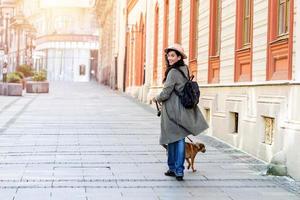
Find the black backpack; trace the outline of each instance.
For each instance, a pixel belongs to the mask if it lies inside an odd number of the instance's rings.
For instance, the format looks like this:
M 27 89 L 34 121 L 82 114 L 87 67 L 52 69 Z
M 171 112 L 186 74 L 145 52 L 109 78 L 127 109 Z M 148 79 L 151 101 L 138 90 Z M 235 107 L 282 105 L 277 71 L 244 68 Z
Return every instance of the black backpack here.
M 187 79 L 187 80 L 182 91 L 180 92 L 179 92 L 174 89 L 175 93 L 179 98 L 183 106 L 188 109 L 192 109 L 192 108 L 196 107 L 199 102 L 200 92 L 198 83 L 195 81 L 193 81 L 194 76 L 192 74 L 192 77 L 189 76 L 189 70 L 188 72 L 188 76 L 187 78 L 183 71 L 178 68 L 173 68 L 176 69 Z

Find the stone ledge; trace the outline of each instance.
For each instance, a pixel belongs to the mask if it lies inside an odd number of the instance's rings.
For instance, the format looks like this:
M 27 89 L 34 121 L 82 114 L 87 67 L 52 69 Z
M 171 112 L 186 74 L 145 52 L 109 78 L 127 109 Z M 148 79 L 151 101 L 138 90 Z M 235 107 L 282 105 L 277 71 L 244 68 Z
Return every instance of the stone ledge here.
M 34 81 L 27 81 L 26 84 L 26 92 L 29 93 L 48 93 L 49 91 L 49 82 L 47 81 L 40 81 L 42 82 Z
M 0 95 L 9 96 L 22 96 L 22 90 L 23 92 L 22 84 L 20 83 L 0 83 Z

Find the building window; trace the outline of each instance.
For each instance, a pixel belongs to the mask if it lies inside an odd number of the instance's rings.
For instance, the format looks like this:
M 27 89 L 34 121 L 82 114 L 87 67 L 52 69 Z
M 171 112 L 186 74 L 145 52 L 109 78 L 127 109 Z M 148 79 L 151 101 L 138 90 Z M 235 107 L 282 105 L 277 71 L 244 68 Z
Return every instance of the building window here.
M 219 82 L 220 62 L 220 56 L 221 30 L 221 15 L 222 1 L 220 0 L 211 0 L 210 3 L 210 22 L 209 43 L 209 60 L 208 79 L 208 83 L 217 83 Z
M 220 51 L 220 45 L 221 29 L 221 1 L 219 0 L 214 1 L 216 2 L 216 14 L 215 31 L 215 41 L 213 54 L 214 56 L 219 55 Z
M 239 131 L 239 113 L 235 112 L 230 112 L 229 119 L 230 117 L 230 123 L 229 121 L 230 129 L 230 133 L 238 133 Z
M 278 36 L 284 35 L 288 33 L 289 31 L 289 24 L 290 2 L 289 0 L 278 0 L 278 32 Z
M 208 125 L 209 124 L 210 126 L 211 118 L 211 113 L 210 108 L 205 108 L 205 119 Z
M 189 49 L 190 54 L 189 59 L 190 57 L 190 63 L 189 61 L 190 67 L 191 70 L 190 70 L 195 77 L 197 76 L 197 56 L 198 50 L 197 52 L 198 46 L 198 26 L 199 20 L 198 22 L 199 14 L 199 0 L 191 0 L 190 9 L 191 10 L 190 15 L 190 37 L 189 35 L 190 41 L 189 45 L 190 47 L 190 51 Z
M 55 22 L 54 27 L 56 32 L 58 33 L 62 33 L 68 31 L 68 30 L 70 27 L 72 23 L 71 18 L 72 17 L 66 16 L 59 16 L 55 19 Z
M 243 28 L 242 41 L 242 45 L 245 46 L 249 45 L 250 41 L 251 29 L 251 9 L 250 0 L 244 0 L 243 11 L 244 11 L 243 18 Z
M 86 66 L 82 64 L 82 65 L 79 66 L 79 74 L 80 76 L 84 76 L 86 73 Z
M 158 60 L 157 61 L 158 53 L 158 39 L 159 23 L 159 9 L 158 4 L 156 4 L 155 9 L 154 26 L 154 46 L 153 51 L 154 49 L 153 58 L 153 84 L 156 85 L 157 83 L 157 76 Z
M 192 0 L 191 3 L 191 7 L 190 24 L 190 60 L 192 60 L 197 59 L 198 35 L 198 22 L 199 15 L 198 17 L 199 9 L 199 0 Z
M 234 80 L 235 82 L 242 81 L 252 81 L 252 32 L 253 0 L 237 0 L 236 21 L 236 35 L 235 42 L 236 40 L 235 49 L 235 71 Z
M 165 51 L 164 51 L 168 46 L 168 42 L 169 26 L 169 0 L 165 0 L 164 3 L 164 24 L 163 29 L 164 27 L 163 34 L 163 41 L 162 58 L 162 72 L 164 75 L 164 73 L 166 69 Z
M 275 119 L 270 117 L 263 117 L 264 121 L 264 143 L 270 145 L 273 143 L 274 131 L 275 127 L 274 122 L 275 124 Z
M 292 62 L 293 40 L 293 18 L 294 14 L 293 12 L 294 4 L 294 0 L 269 0 L 268 36 L 268 48 L 267 61 L 266 80 L 288 80 L 292 79 Z
M 182 36 L 182 0 L 176 0 L 175 7 L 175 37 L 174 42 L 177 43 L 181 44 Z

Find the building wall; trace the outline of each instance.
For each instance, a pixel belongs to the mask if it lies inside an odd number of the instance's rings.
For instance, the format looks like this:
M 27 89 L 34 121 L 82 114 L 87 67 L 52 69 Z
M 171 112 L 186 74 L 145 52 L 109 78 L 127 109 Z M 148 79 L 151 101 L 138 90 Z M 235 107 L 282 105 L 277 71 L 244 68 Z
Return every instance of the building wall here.
M 126 1 L 115 1 L 113 0 L 109 1 L 97 0 L 95 5 L 98 22 L 100 29 L 100 33 L 99 42 L 100 46 L 99 51 L 98 78 L 101 83 L 108 85 L 112 88 L 117 89 L 123 91 L 123 84 L 125 76 L 124 68 L 125 56 L 126 51 L 124 50 L 126 46 L 125 40 L 126 30 L 126 5 L 127 5 Z

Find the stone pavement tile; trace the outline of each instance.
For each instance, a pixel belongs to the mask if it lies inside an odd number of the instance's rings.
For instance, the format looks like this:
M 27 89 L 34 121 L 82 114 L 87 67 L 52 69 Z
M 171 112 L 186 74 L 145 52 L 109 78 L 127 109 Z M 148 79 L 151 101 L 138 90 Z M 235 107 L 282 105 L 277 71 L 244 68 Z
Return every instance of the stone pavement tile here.
M 82 152 L 103 152 L 103 148 L 102 148 L 101 144 L 90 144 L 84 145 L 80 144 L 79 149 Z M 96 155 L 90 155 L 92 156 L 98 156 Z M 89 155 L 85 155 L 88 156 L 89 156 Z M 101 156 L 100 154 L 99 156 Z
M 158 200 L 158 196 L 157 195 L 152 188 L 120 188 L 119 190 L 121 191 L 122 199 L 128 199 L 136 200 L 140 199 L 153 200 Z
M 122 195 L 120 190 L 115 188 L 87 188 L 86 191 L 86 195 L 88 199 L 89 200 L 107 200 L 105 199 L 114 200 L 120 200 L 122 199 Z
M 44 200 L 50 200 L 50 195 L 51 189 L 46 188 L 19 188 L 15 196 L 14 200 L 35 200 L 39 199 Z
M 51 170 L 47 171 L 49 170 L 43 171 L 40 170 L 38 171 L 25 172 L 22 177 L 23 180 L 52 180 L 53 178 L 53 172 Z
M 134 153 L 130 153 L 132 154 L 131 159 L 131 161 L 138 163 L 151 162 L 159 162 L 159 160 L 153 155 L 152 155 L 149 153 L 145 154 L 147 153 L 143 153 L 140 155 L 134 155 Z
M 104 155 L 96 155 L 98 154 L 96 150 L 95 149 L 95 153 L 93 155 L 89 154 L 81 155 L 81 161 L 85 163 L 86 161 L 87 165 L 89 163 L 101 162 L 105 162 L 106 160 L 106 156 Z
M 274 182 L 270 181 L 252 180 L 242 180 L 234 179 L 230 180 L 214 179 L 215 180 L 199 181 L 191 181 L 186 183 L 187 185 L 195 187 L 194 186 L 202 187 L 200 186 L 213 187 L 229 187 L 244 188 L 251 187 L 249 188 L 264 187 L 277 187 L 277 186 Z
M 195 172 L 189 171 L 191 170 L 187 171 L 187 169 L 184 174 L 184 178 L 190 180 L 199 180 L 203 181 L 204 179 L 204 181 L 208 179 L 204 176 L 206 175 L 201 174 L 198 170 Z
M 145 179 L 145 176 L 142 174 L 138 172 L 121 172 L 117 173 L 114 173 L 115 178 L 118 179 L 130 179 L 128 180 L 136 179 L 138 180 Z
M 108 166 L 100 165 L 84 165 L 82 169 L 83 169 L 83 175 L 86 177 L 101 176 L 105 177 L 107 176 L 111 176 L 112 174 L 112 173 L 109 167 Z
M 204 187 L 200 188 L 187 188 L 186 190 L 195 198 L 208 200 L 209 199 L 214 200 L 223 199 L 227 199 L 229 200 L 229 195 L 222 190 L 222 188 L 213 188 Z
M 153 171 L 155 172 L 159 172 L 159 171 L 163 172 L 168 169 L 168 166 L 166 162 L 157 161 L 155 162 L 151 161 L 153 162 L 144 162 L 136 163 L 137 166 L 141 169 L 143 170 L 141 171 L 145 173 Z
M 292 200 L 300 200 L 300 197 L 285 190 L 281 188 L 277 187 L 271 188 L 265 187 L 261 186 L 263 187 L 255 188 L 222 188 L 223 191 L 230 196 L 231 199 L 236 200 L 242 199 L 245 200 L 281 200 L 285 199 Z
M 12 200 L 16 193 L 16 189 L 12 189 L 2 188 L 2 184 L 1 182 L 0 191 L 0 199 L 3 200 Z
M 1 137 L 0 136 L 1 141 L 0 152 L 1 156 L 2 154 L 6 154 L 9 153 L 12 148 L 11 143 L 11 141 L 7 139 L 2 140 L 4 139 Z
M 49 155 L 46 154 L 46 155 L 42 153 L 37 152 L 33 153 L 36 155 L 29 156 L 28 160 L 30 160 L 27 162 L 32 163 L 39 163 L 44 162 L 46 163 L 55 162 L 56 157 L 55 156 L 55 155 L 50 154 L 52 155 L 47 154 Z
M 85 189 L 81 188 L 52 188 L 51 193 L 51 200 L 86 200 L 86 196 Z
M 47 187 L 51 187 L 52 182 L 51 181 L 47 181 L 31 180 L 30 181 L 24 180 L 26 181 L 21 181 L 17 183 L 18 187 L 29 188 L 36 188 Z
M 98 188 L 96 187 L 105 188 L 114 188 L 118 186 L 116 182 L 117 181 L 111 180 L 113 181 L 107 180 L 99 180 L 85 181 L 82 179 L 77 179 L 79 180 L 65 181 L 54 181 L 52 185 L 57 188 L 62 187 L 66 187 L 73 188 L 71 187 L 78 188 L 91 187 Z
M 185 188 L 167 187 L 165 188 L 153 188 L 154 193 L 160 198 L 158 199 L 171 200 L 180 200 L 191 199 L 193 197 L 191 193 L 187 190 Z
M 64 145 L 60 146 L 57 146 L 56 151 L 57 152 L 71 153 L 74 152 L 74 153 L 79 151 L 80 150 L 79 145 Z
M 141 170 L 136 164 L 132 163 L 127 163 L 123 164 L 122 161 L 119 165 L 119 163 L 115 164 L 111 164 L 110 167 L 111 171 L 115 174 L 127 172 L 130 173 L 130 172 L 133 173 L 137 173 L 141 172 Z M 130 161 L 129 159 L 128 161 Z
M 167 180 L 157 179 L 156 179 L 144 181 L 137 180 L 133 181 L 117 181 L 118 186 L 121 187 L 129 187 L 133 188 L 140 187 L 155 187 L 153 188 L 160 187 L 182 187 L 183 185 L 184 184 L 180 182 L 175 180 L 175 178 Z
M 53 175 L 53 179 L 56 180 L 58 180 L 65 179 L 63 180 L 68 179 L 82 179 L 83 177 L 83 175 L 79 174 L 56 174 L 58 175 Z
M 204 163 L 200 163 L 201 169 L 201 174 L 205 174 L 205 178 L 206 177 L 209 179 L 246 179 L 257 178 L 259 174 L 258 173 L 258 172 L 251 170 L 226 170 L 222 169 L 220 165 L 210 164 Z
M 11 148 L 9 154 L 16 155 L 27 155 L 32 153 L 33 151 L 34 153 L 34 149 L 35 149 L 33 145 L 28 144 L 30 146 L 21 146 L 17 144 L 14 144 L 15 146 Z M 23 141 L 22 143 L 25 144 L 27 144 L 27 143 Z
M 5 165 L 0 168 L 0 180 L 12 179 L 16 180 L 20 180 L 22 178 L 24 171 L 25 166 L 24 165 L 23 169 L 18 167 L 13 167 L 10 165 Z
M 81 157 L 80 159 L 79 153 L 74 154 L 76 153 L 72 154 L 68 154 L 70 155 L 67 154 L 63 155 L 58 155 L 57 153 L 55 160 L 57 162 L 66 162 L 77 161 L 81 161 Z
M 42 141 L 37 141 L 36 143 L 38 144 L 33 147 L 35 147 L 34 152 L 39 153 L 47 154 L 54 153 L 57 151 L 57 147 L 54 145 L 52 145 L 46 142 Z
M 107 174 L 103 175 L 99 174 L 96 174 L 92 175 L 84 175 L 84 179 L 88 181 L 96 179 L 100 179 L 107 180 L 115 179 L 116 177 L 115 175 L 111 174 Z
M 20 163 L 25 164 L 30 161 L 30 156 L 26 155 L 17 154 L 13 155 L 15 154 L 11 154 L 7 156 L 6 157 L 3 161 L 7 163 Z
M 126 145 L 127 146 L 123 145 L 123 149 L 126 151 L 133 152 L 153 152 L 154 150 L 153 145 L 149 146 L 151 145 L 146 145 L 140 144 L 139 145 L 140 141 L 137 141 L 137 142 L 131 145 L 128 145 L 128 143 L 125 143 Z

